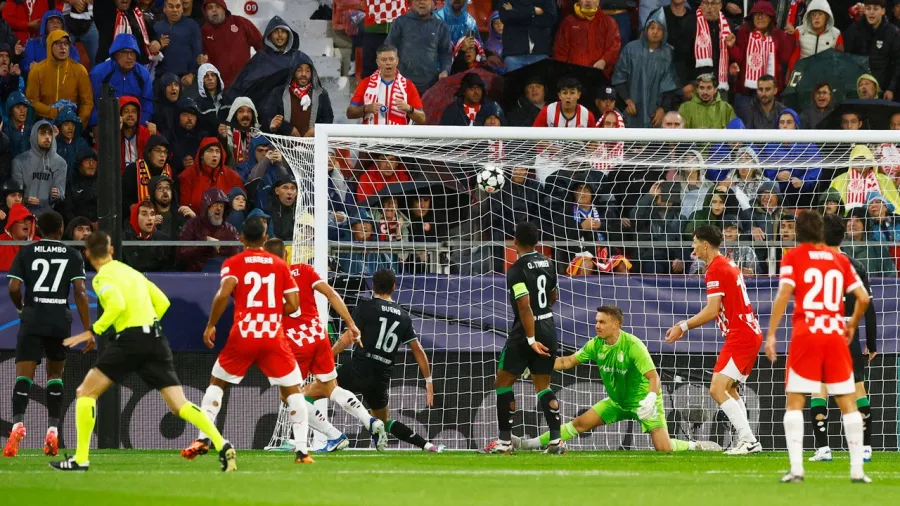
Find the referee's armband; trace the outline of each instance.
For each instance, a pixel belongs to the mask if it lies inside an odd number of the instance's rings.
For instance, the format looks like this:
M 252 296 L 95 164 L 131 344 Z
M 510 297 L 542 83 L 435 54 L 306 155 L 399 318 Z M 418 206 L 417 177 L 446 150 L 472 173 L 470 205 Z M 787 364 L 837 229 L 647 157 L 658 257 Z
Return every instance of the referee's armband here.
M 514 298 L 518 299 L 529 294 L 528 290 L 525 284 L 521 282 L 516 284 L 512 287 Z

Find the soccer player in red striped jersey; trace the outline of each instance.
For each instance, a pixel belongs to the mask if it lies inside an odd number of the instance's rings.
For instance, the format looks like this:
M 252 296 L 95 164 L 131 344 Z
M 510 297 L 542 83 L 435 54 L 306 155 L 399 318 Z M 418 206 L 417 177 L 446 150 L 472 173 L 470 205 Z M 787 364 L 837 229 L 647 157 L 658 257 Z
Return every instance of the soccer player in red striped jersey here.
M 355 395 L 337 384 L 337 374 L 332 345 L 318 313 L 315 292 L 319 292 L 327 297 L 332 309 L 339 314 L 344 321 L 351 338 L 356 341 L 361 335 L 347 307 L 335 290 L 322 279 L 311 265 L 302 263 L 289 266 L 291 274 L 298 287 L 299 309 L 284 319 L 285 331 L 289 346 L 303 374 L 307 376 L 312 375 L 317 379 L 303 390 L 306 397 L 314 400 L 328 398 L 354 417 L 376 437 L 386 442 L 384 423 L 371 415 Z M 313 406 L 310 413 L 309 422 L 312 428 L 326 435 L 328 441 L 322 451 L 327 452 L 343 449 L 350 443 L 347 437 L 337 429 Z M 283 259 L 285 255 L 284 242 L 278 239 L 270 239 L 265 246 L 265 250 Z
M 709 393 L 726 415 L 737 432 L 738 441 L 725 453 L 729 455 L 742 455 L 761 452 L 761 446 L 750 428 L 746 407 L 738 392 L 739 384 L 746 382 L 756 362 L 762 342 L 761 330 L 749 299 L 741 272 L 735 264 L 720 253 L 719 248 L 724 238 L 719 228 L 707 225 L 696 229 L 693 235 L 693 247 L 696 257 L 707 265 L 706 280 L 707 304 L 698 314 L 673 326 L 666 332 L 666 342 L 673 343 L 681 338 L 689 329 L 701 326 L 716 319 L 725 341 L 714 368 Z
M 256 365 L 267 377 L 271 385 L 279 385 L 282 397 L 291 409 L 291 420 L 297 449 L 295 462 L 303 464 L 312 463 L 307 447 L 308 430 L 307 403 L 301 391 L 302 375 L 284 337 L 282 317 L 298 310 L 298 289 L 285 262 L 264 250 L 266 225 L 262 218 L 254 217 L 246 221 L 242 227 L 241 240 L 245 248 L 243 252 L 228 259 L 222 265 L 220 287 L 213 301 L 203 340 L 210 349 L 214 347 L 216 324 L 226 309 L 229 297 L 234 299 L 234 319 L 228 339 L 213 368 L 209 386 L 203 398 L 201 408 L 213 422 L 221 408 L 224 389 L 228 384 L 239 384 L 251 366 Z M 195 442 L 182 452 L 182 456 L 190 460 L 208 452 L 210 442 L 202 431 Z
M 786 374 L 786 410 L 783 421 L 791 468 L 781 482 L 802 482 L 804 478 L 803 462 L 804 408 L 806 395 L 819 393 L 823 383 L 829 395 L 833 395 L 841 412 L 850 455 L 850 478 L 855 483 L 871 483 L 863 471 L 863 420 L 857 408 L 853 364 L 848 345 L 853 339 L 855 330 L 871 299 L 848 258 L 824 245 L 823 218 L 813 210 L 799 213 L 796 222 L 796 234 L 799 245 L 785 253 L 781 262 L 779 290 L 773 303 L 772 314 L 764 351 L 771 362 L 776 360 L 776 332 L 792 296 L 795 300 Z M 849 322 L 844 321 L 844 295 L 852 293 L 857 298 Z

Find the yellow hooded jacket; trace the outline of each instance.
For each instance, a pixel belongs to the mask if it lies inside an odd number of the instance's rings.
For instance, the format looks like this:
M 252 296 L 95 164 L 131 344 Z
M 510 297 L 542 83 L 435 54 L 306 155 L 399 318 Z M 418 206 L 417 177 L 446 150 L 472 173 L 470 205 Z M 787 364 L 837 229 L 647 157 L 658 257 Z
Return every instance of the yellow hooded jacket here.
M 868 147 L 864 145 L 856 145 L 851 151 L 849 160 L 851 165 L 854 165 L 854 161 L 862 159 L 871 162 L 872 167 L 868 170 L 875 170 L 880 192 L 889 202 L 893 204 L 895 209 L 900 209 L 900 195 L 893 181 L 886 175 L 877 171 L 877 168 L 874 155 Z M 847 201 L 847 191 L 849 183 L 849 171 L 840 175 L 835 178 L 830 186 L 840 194 L 843 203 L 846 205 Z
M 26 96 L 32 103 L 37 116 L 52 120 L 56 118 L 58 112 L 50 106 L 63 99 L 70 101 L 78 106 L 77 114 L 83 125 L 87 125 L 94 103 L 92 89 L 87 71 L 84 66 L 70 58 L 62 61 L 56 60 L 52 54 L 52 47 L 55 42 L 69 36 L 64 30 L 54 30 L 47 37 L 47 58 L 40 62 L 33 65 L 29 73 L 25 92 Z

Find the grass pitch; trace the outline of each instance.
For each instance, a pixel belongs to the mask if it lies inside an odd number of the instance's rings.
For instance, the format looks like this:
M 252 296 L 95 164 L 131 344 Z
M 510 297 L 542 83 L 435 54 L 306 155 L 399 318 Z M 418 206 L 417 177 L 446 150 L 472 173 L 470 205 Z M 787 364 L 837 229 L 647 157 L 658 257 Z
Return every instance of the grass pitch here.
M 60 473 L 47 467 L 48 458 L 31 449 L 14 459 L 0 459 L 0 496 L 2 504 L 21 506 L 54 504 L 104 506 L 193 505 L 284 505 L 311 504 L 453 506 L 477 504 L 499 505 L 588 504 L 655 505 L 741 505 L 896 504 L 900 493 L 900 453 L 877 452 L 865 471 L 875 482 L 870 485 L 850 484 L 847 453 L 837 453 L 832 463 L 806 463 L 807 480 L 802 484 L 780 484 L 776 482 L 788 466 L 786 453 L 769 453 L 739 458 L 707 453 L 660 455 L 645 451 L 573 452 L 558 457 L 529 452 L 509 456 L 477 455 L 473 452 L 450 452 L 438 455 L 393 450 L 382 454 L 364 451 L 317 455 L 315 465 L 295 465 L 291 454 L 244 451 L 238 453 L 238 473 L 222 474 L 212 454 L 187 463 L 175 451 L 94 451 L 91 455 L 92 468 L 87 473 Z

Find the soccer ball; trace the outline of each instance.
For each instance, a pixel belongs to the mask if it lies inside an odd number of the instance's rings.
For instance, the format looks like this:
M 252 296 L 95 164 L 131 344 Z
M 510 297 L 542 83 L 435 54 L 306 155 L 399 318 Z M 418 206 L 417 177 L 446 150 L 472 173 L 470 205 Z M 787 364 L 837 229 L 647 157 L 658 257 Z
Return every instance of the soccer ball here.
M 479 171 L 476 176 L 476 182 L 481 189 L 487 193 L 491 193 L 498 192 L 503 186 L 505 182 L 505 177 L 502 168 L 494 165 L 484 165 Z

